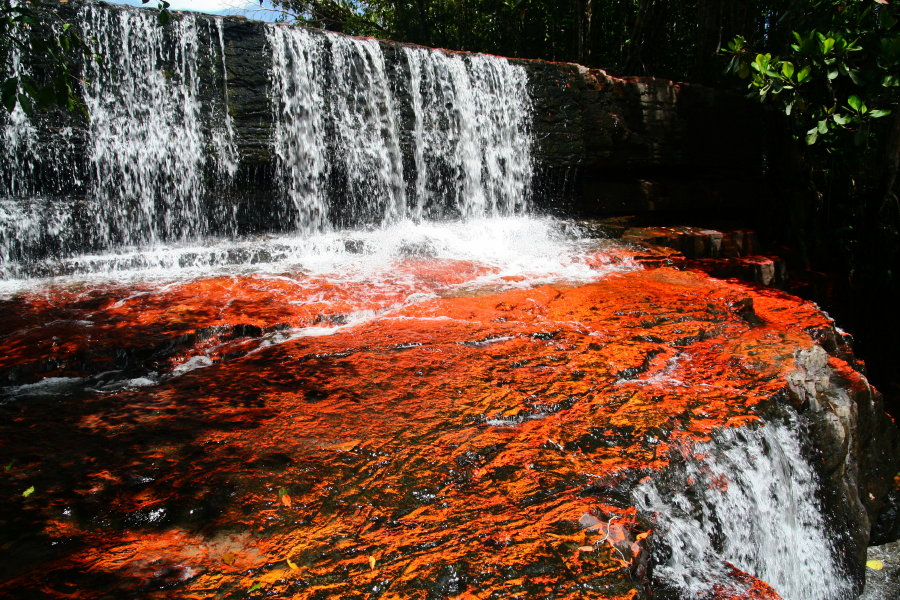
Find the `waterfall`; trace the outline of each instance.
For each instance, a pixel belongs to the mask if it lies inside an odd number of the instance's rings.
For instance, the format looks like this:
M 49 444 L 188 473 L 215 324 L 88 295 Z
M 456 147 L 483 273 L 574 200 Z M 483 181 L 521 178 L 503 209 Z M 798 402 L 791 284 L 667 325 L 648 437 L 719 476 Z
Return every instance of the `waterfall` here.
M 65 189 L 79 189 L 82 184 L 81 166 L 71 159 L 72 148 L 80 145 L 80 135 L 70 122 L 61 123 L 58 115 L 27 114 L 18 103 L 10 113 L 0 107 L 0 280 L 16 271 L 11 265 L 26 257 L 35 255 L 35 250 L 53 253 L 64 251 L 71 246 L 69 233 L 74 227 L 73 203 L 49 197 Z M 21 78 L 35 76 L 32 61 L 36 58 L 28 53 L 32 41 L 18 29 L 14 28 L 10 31 L 15 39 L 5 49 L 5 64 L 0 64 L 0 81 L 15 73 L 20 77 L 17 93 L 23 93 Z M 36 30 L 38 35 L 51 34 L 60 26 L 55 23 L 42 23 Z
M 525 69 L 500 58 L 476 55 L 464 56 L 431 49 L 403 47 L 401 68 L 389 69 L 379 42 L 274 25 L 267 32 L 273 54 L 272 85 L 278 179 L 285 205 L 292 208 L 300 231 L 319 231 L 331 224 L 385 224 L 408 218 L 480 217 L 516 214 L 526 208 L 532 173 L 531 109 Z M 404 161 L 402 109 L 412 114 L 408 135 L 411 160 Z M 339 211 L 329 211 L 327 198 L 338 196 Z
M 362 40 L 329 34 L 333 70 L 331 111 L 334 125 L 336 146 L 335 157 L 343 164 L 346 181 L 343 195 L 348 221 L 395 221 L 406 216 L 404 185 L 396 103 L 389 86 L 383 54 L 379 42 L 371 39 Z
M 771 422 L 755 429 L 729 428 L 717 434 L 712 442 L 697 445 L 691 450 L 692 457 L 670 468 L 669 472 L 641 485 L 636 492 L 637 507 L 649 518 L 655 535 L 663 544 L 655 550 L 655 580 L 673 588 L 684 598 L 708 598 L 739 584 L 729 578 L 725 562 L 768 583 L 786 600 L 841 600 L 853 597 L 849 577 L 838 564 L 834 536 L 828 529 L 818 500 L 819 486 L 817 477 L 801 449 L 798 418 L 792 415 L 785 423 Z
M 223 21 L 184 14 L 164 28 L 159 26 L 153 13 L 137 10 L 114 9 L 87 3 L 78 11 L 75 23 L 90 49 L 82 67 L 82 98 L 88 118 L 58 113 L 29 117 L 19 108 L 3 118 L 2 128 L 4 167 L 0 170 L 0 273 L 4 278 L 21 276 L 25 263 L 70 256 L 76 253 L 178 240 L 197 239 L 215 230 L 220 233 L 234 231 L 234 211 L 213 199 L 207 172 L 214 172 L 221 181 L 233 177 L 237 164 L 234 128 L 226 105 Z M 29 71 L 16 50 L 7 59 L 7 71 Z
M 0 191 L 4 196 L 25 194 L 30 192 L 34 168 L 38 159 L 38 133 L 36 127 L 18 103 L 12 111 L 4 116 L 1 137 L 0 158 L 4 165 L 0 170 Z M 22 62 L 22 55 L 19 44 L 27 47 L 29 42 L 20 35 L 17 43 L 9 44 L 7 60 L 4 71 L 10 73 L 27 73 L 28 69 Z M 21 84 L 17 89 L 17 93 L 22 93 Z
M 269 76 L 272 123 L 235 124 L 230 113 L 227 19 L 180 13 L 163 28 L 153 12 L 86 2 L 72 11 L 73 23 L 90 48 L 80 69 L 85 115 L 58 112 L 31 118 L 19 109 L 0 118 L 4 163 L 0 168 L 0 277 L 4 279 L 150 266 L 170 247 L 198 247 L 254 233 L 287 233 L 306 237 L 344 228 L 387 227 L 406 221 L 465 219 L 523 214 L 528 202 L 532 172 L 531 102 L 525 68 L 502 58 L 407 47 L 390 47 L 379 41 L 274 24 L 261 24 L 257 30 L 272 54 Z M 273 160 L 261 168 L 251 160 L 248 173 L 274 173 L 274 192 L 261 197 L 236 175 L 243 159 L 239 147 L 264 143 L 269 132 Z M 14 51 L 8 54 L 5 71 L 28 71 L 27 58 Z M 166 267 L 196 262 L 195 257 L 167 254 Z
M 273 54 L 272 79 L 273 108 L 275 112 L 274 148 L 277 159 L 277 170 L 280 192 L 286 203 L 280 207 L 280 218 L 292 221 L 297 230 L 322 231 L 328 222 L 327 198 L 325 192 L 329 169 L 326 154 L 326 133 L 323 107 L 325 94 L 323 76 L 324 39 L 306 30 L 272 26 L 267 33 Z
M 222 69 L 220 30 L 200 32 L 210 22 L 188 14 L 161 28 L 150 11 L 112 11 L 86 4 L 81 25 L 86 38 L 92 41 L 92 52 L 103 60 L 88 62 L 84 98 L 90 117 L 88 162 L 91 176 L 90 200 L 94 205 L 92 229 L 98 237 L 97 246 L 106 247 L 198 238 L 210 232 L 215 217 L 204 206 L 206 183 L 203 175 L 207 160 L 214 162 L 216 172 L 230 173 L 235 156 L 224 96 L 201 93 L 201 70 L 209 60 L 214 68 Z
M 409 66 L 415 120 L 416 176 L 417 213 L 422 214 L 439 198 L 444 197 L 455 210 L 466 217 L 512 214 L 527 206 L 532 169 L 530 126 L 530 106 L 524 69 L 511 65 L 508 61 L 480 55 L 463 56 L 418 48 L 407 48 L 403 49 Z

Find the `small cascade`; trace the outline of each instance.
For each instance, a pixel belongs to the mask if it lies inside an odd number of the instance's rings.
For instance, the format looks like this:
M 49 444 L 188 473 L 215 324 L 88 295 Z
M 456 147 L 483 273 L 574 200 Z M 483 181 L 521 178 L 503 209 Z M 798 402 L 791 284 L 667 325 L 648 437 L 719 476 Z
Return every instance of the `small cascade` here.
M 0 278 L 8 276 L 12 270 L 9 265 L 38 252 L 57 253 L 69 246 L 74 217 L 73 202 L 54 197 L 63 190 L 81 189 L 83 176 L 81 165 L 71 159 L 72 149 L 81 145 L 81 134 L 68 122 L 61 123 L 59 114 L 28 114 L 18 103 L 11 112 L 0 108 Z M 14 28 L 15 42 L 6 47 L 5 64 L 0 64 L 0 80 L 5 80 L 8 74 L 18 74 L 24 77 L 35 77 L 35 68 L 31 63 L 36 57 L 29 55 L 30 39 Z M 42 23 L 36 35 L 49 34 L 57 24 Z M 23 92 L 21 79 L 16 93 Z
M 415 116 L 416 212 L 422 216 L 440 197 L 464 217 L 512 214 L 526 207 L 532 172 L 530 125 L 530 107 L 525 70 L 498 58 L 479 55 L 464 56 L 416 48 L 405 47 L 404 52 L 410 71 L 410 87 Z
M 0 114 L 0 122 L 2 126 L 0 133 L 0 159 L 4 165 L 0 169 L 0 194 L 4 196 L 28 194 L 30 190 L 34 168 L 38 161 L 38 132 L 35 125 L 23 110 L 21 106 L 17 104 L 12 112 L 7 113 L 4 108 Z M 28 39 L 17 39 L 16 43 L 10 44 L 7 53 L 7 63 L 0 73 L 22 73 L 28 71 L 22 61 L 21 44 L 27 47 Z M 16 92 L 21 93 L 21 87 Z
M 401 64 L 390 70 L 379 42 L 274 25 L 267 32 L 273 52 L 272 87 L 279 180 L 286 207 L 292 207 L 299 231 L 321 231 L 331 225 L 394 223 L 405 218 L 422 219 L 456 217 L 471 218 L 517 214 L 527 206 L 532 172 L 530 121 L 531 109 L 525 70 L 504 59 L 478 55 L 464 56 L 431 49 L 403 47 Z M 404 107 L 411 116 L 410 123 L 403 123 Z
M 379 43 L 372 39 L 358 39 L 329 34 L 332 61 L 331 110 L 335 134 L 335 160 L 342 163 L 345 180 L 343 186 L 341 220 L 346 223 L 371 222 L 394 222 L 406 216 L 406 204 L 396 104 L 386 72 L 385 60 Z
M 321 109 L 324 104 L 325 90 L 321 74 L 323 70 L 324 40 L 321 36 L 299 28 L 271 27 L 268 32 L 268 39 L 273 51 L 272 82 L 273 109 L 275 113 L 274 148 L 277 159 L 278 180 L 284 204 L 276 209 L 281 219 L 292 222 L 297 230 L 318 231 L 325 229 L 328 217 L 326 190 L 328 171 L 325 123 L 325 113 Z
M 202 69 L 223 70 L 221 27 L 214 30 L 194 15 L 185 15 L 162 28 L 148 11 L 110 11 L 101 7 L 85 5 L 82 26 L 86 38 L 92 40 L 92 52 L 103 60 L 89 63 L 84 96 L 90 117 L 90 147 L 88 157 L 91 179 L 90 200 L 95 206 L 93 229 L 100 247 L 153 243 L 161 241 L 195 239 L 210 232 L 220 215 L 206 210 L 204 170 L 211 161 L 212 172 L 233 173 L 236 153 L 224 95 L 207 93 L 202 87 Z
M 784 600 L 850 600 L 853 587 L 837 561 L 833 534 L 828 531 L 818 498 L 819 486 L 817 477 L 801 448 L 799 418 L 792 416 L 783 423 L 771 422 L 755 429 L 729 428 L 717 434 L 712 442 L 695 446 L 691 458 L 671 468 L 670 472 L 641 485 L 636 492 L 637 508 L 647 515 L 662 546 L 655 549 L 655 581 L 675 589 L 681 598 L 701 599 L 737 595 L 740 583 L 732 578 L 727 563 L 770 584 Z
M 87 118 L 58 111 L 29 117 L 19 108 L 2 118 L 4 168 L 0 168 L 0 277 L 19 277 L 24 263 L 65 257 L 82 252 L 199 238 L 211 232 L 228 233 L 234 230 L 234 209 L 213 198 L 217 186 L 233 177 L 238 163 L 234 129 L 226 104 L 223 21 L 183 14 L 164 28 L 158 25 L 155 15 L 147 11 L 118 9 L 86 3 L 77 13 L 75 22 L 94 59 L 84 61 L 82 96 Z M 7 68 L 28 70 L 17 52 L 12 52 Z
M 272 25 L 268 31 L 268 39 L 273 51 L 272 87 L 275 116 L 274 134 L 279 182 L 286 207 L 293 207 L 291 218 L 297 231 L 307 233 L 324 231 L 333 223 L 348 225 L 394 222 L 407 216 L 397 109 L 382 51 L 377 41 Z M 334 211 L 328 210 L 329 198 L 336 206 Z

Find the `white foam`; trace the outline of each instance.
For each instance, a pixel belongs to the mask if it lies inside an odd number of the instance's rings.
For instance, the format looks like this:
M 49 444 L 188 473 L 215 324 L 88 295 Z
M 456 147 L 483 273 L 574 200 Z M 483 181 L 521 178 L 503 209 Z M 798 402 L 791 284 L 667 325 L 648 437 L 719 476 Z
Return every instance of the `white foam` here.
M 50 396 L 63 395 L 69 393 L 83 384 L 86 379 L 77 377 L 47 377 L 37 382 L 18 386 L 10 386 L 3 389 L 4 393 L 10 397 L 29 396 Z
M 10 295 L 26 289 L 52 284 L 157 281 L 159 285 L 200 277 L 231 274 L 286 278 L 302 286 L 302 280 L 321 276 L 336 284 L 368 283 L 374 292 L 386 289 L 408 289 L 408 301 L 423 300 L 448 291 L 489 287 L 497 289 L 522 288 L 548 283 L 593 281 L 610 273 L 640 268 L 633 261 L 610 262 L 599 268 L 586 260 L 602 251 L 610 242 L 582 237 L 559 222 L 546 218 L 515 216 L 440 223 L 403 221 L 375 228 L 324 232 L 305 236 L 268 236 L 232 241 L 211 239 L 201 244 L 159 244 L 144 248 L 130 248 L 104 254 L 88 254 L 56 260 L 46 266 L 48 272 L 71 273 L 62 277 L 0 280 L 0 295 Z M 438 279 L 426 281 L 416 268 L 402 269 L 405 263 L 420 261 L 459 261 L 461 282 L 443 283 Z M 472 276 L 464 276 L 467 267 Z
M 828 529 L 818 500 L 819 482 L 808 460 L 804 457 L 798 433 L 799 425 L 795 416 L 785 423 L 771 422 L 755 429 L 731 428 L 717 434 L 712 442 L 698 445 L 691 450 L 694 457 L 641 485 L 635 491 L 636 507 L 650 519 L 654 532 L 671 551 L 655 568 L 655 578 L 678 589 L 686 597 L 709 597 L 716 585 L 729 585 L 725 561 L 771 585 L 786 600 L 849 600 L 852 589 L 848 576 L 838 564 L 833 534 Z

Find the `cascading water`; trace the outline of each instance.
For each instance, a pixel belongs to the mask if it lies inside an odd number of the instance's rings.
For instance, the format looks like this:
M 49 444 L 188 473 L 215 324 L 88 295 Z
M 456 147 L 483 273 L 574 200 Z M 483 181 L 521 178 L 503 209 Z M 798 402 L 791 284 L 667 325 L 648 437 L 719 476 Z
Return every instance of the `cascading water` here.
M 403 47 L 403 62 L 394 70 L 388 69 L 379 42 L 272 25 L 267 34 L 273 50 L 273 103 L 275 111 L 275 144 L 281 188 L 300 231 L 321 231 L 331 224 L 392 223 L 402 219 L 499 216 L 519 213 L 527 206 L 532 171 L 529 97 L 525 70 L 499 58 L 474 55 L 464 57 L 430 49 Z M 407 137 L 412 168 L 404 172 L 400 105 L 408 105 L 413 120 Z M 331 196 L 340 199 L 329 212 L 327 200 Z
M 440 199 L 465 217 L 513 214 L 527 206 L 532 170 L 530 123 L 525 116 L 530 113 L 525 70 L 487 56 L 462 56 L 413 48 L 403 48 L 409 69 L 415 118 L 414 138 L 416 149 L 416 208 L 418 214 L 425 214 L 434 199 Z
M 307 236 L 338 228 L 393 225 L 404 220 L 471 218 L 520 214 L 528 202 L 532 169 L 529 97 L 525 69 L 501 58 L 410 48 L 396 52 L 389 66 L 380 42 L 276 25 L 265 26 L 272 57 L 271 94 L 277 194 L 268 203 L 262 225 L 246 225 L 239 216 L 239 201 L 227 191 L 238 166 L 238 134 L 228 111 L 227 59 L 223 21 L 184 14 L 160 28 L 152 13 L 86 4 L 77 12 L 78 25 L 96 60 L 85 61 L 83 96 L 88 118 L 85 128 L 76 132 L 86 160 L 53 197 L 39 194 L 29 174 L 48 157 L 38 156 L 40 127 L 18 111 L 7 118 L 4 131 L 11 167 L 4 170 L 2 253 L 4 278 L 196 263 L 197 244 L 208 246 L 213 240 L 264 231 Z M 170 245 L 190 245 L 173 263 Z M 205 256 L 211 261 L 224 253 L 210 250 Z M 73 162 L 58 152 L 56 162 Z
M 11 112 L 0 110 L 0 279 L 10 271 L 9 265 L 27 256 L 33 256 L 36 249 L 43 248 L 57 253 L 67 245 L 66 236 L 73 226 L 72 202 L 53 197 L 63 189 L 80 188 L 82 179 L 81 165 L 74 164 L 70 157 L 72 147 L 81 143 L 80 136 L 69 123 L 63 125 L 55 121 L 52 115 L 29 116 L 19 103 Z M 35 75 L 33 65 L 29 64 L 34 57 L 28 54 L 31 44 L 30 39 L 14 27 L 10 33 L 16 38 L 5 49 L 6 64 L 0 65 L 0 79 L 9 74 L 31 77 Z M 40 26 L 50 31 L 59 27 L 59 23 L 44 23 Z M 17 94 L 23 93 L 20 76 Z
M 324 103 L 323 59 L 324 47 L 323 38 L 304 29 L 292 29 L 284 27 L 271 27 L 268 39 L 273 51 L 272 85 L 273 105 L 275 112 L 274 148 L 276 155 L 280 192 L 286 201 L 279 211 L 282 218 L 292 223 L 299 231 L 312 232 L 324 230 L 328 222 L 328 210 L 326 192 L 328 172 Z
M 726 562 L 772 586 L 784 600 L 847 600 L 851 598 L 853 588 L 838 562 L 833 533 L 829 532 L 818 500 L 819 480 L 801 449 L 799 418 L 792 415 L 783 423 L 773 421 L 757 428 L 729 428 L 717 434 L 712 442 L 696 445 L 691 452 L 693 456 L 670 468 L 670 472 L 639 487 L 636 492 L 637 507 L 646 514 L 663 546 L 657 550 L 656 580 L 674 588 L 683 598 L 704 599 L 743 591 L 730 575 Z
M 0 139 L 2 143 L 0 150 L 0 158 L 5 166 L 0 169 L 0 194 L 6 196 L 27 194 L 33 177 L 33 171 L 38 160 L 38 135 L 36 127 L 27 116 L 21 105 L 17 104 L 12 112 L 3 115 L 3 127 L 0 131 Z M 21 46 L 28 47 L 28 40 L 19 35 L 15 43 L 9 45 L 6 70 L 11 73 L 23 73 L 26 69 L 22 62 Z M 21 85 L 16 93 L 22 93 Z
M 344 224 L 390 223 L 407 216 L 396 102 L 392 94 L 382 51 L 377 41 L 329 34 L 316 34 L 306 30 L 273 26 L 268 31 L 269 42 L 273 49 L 273 103 L 275 110 L 275 147 L 282 192 L 295 208 L 294 223 L 299 232 L 308 233 L 326 230 L 332 221 Z M 328 197 L 338 198 L 334 212 L 328 211 Z
M 220 184 L 234 175 L 237 157 L 232 121 L 227 111 L 224 80 L 224 43 L 221 22 L 185 14 L 163 29 L 147 11 L 117 10 L 87 3 L 77 13 L 77 26 L 89 46 L 89 57 L 84 61 L 82 96 L 88 117 L 84 131 L 47 126 L 48 117 L 39 116 L 34 122 L 17 108 L 6 120 L 3 137 L 9 142 L 4 151 L 14 156 L 3 169 L 2 204 L 2 275 L 7 278 L 28 274 L 26 263 L 69 256 L 83 252 L 198 238 L 214 231 L 221 234 L 234 231 L 234 210 L 212 197 L 214 188 L 206 174 L 214 173 Z M 71 148 L 76 143 L 85 147 L 85 164 L 72 158 Z M 12 53 L 13 69 L 20 68 L 18 54 Z M 43 269 L 52 274 L 56 270 L 49 265 Z
M 328 38 L 332 65 L 331 93 L 330 106 L 336 146 L 334 150 L 335 163 L 342 163 L 344 183 L 338 193 L 342 203 L 340 220 L 348 224 L 372 222 L 393 222 L 406 216 L 404 186 L 396 103 L 391 93 L 383 54 L 378 41 L 370 39 L 361 40 L 330 34 Z
M 201 68 L 223 69 L 221 28 L 213 29 L 197 18 L 188 14 L 162 29 L 150 12 L 130 11 L 114 12 L 87 4 L 81 23 L 86 38 L 93 40 L 92 52 L 103 60 L 88 63 L 84 96 L 90 119 L 89 140 L 90 202 L 95 206 L 92 229 L 100 247 L 154 243 L 159 241 L 195 239 L 209 233 L 218 216 L 207 211 L 204 172 L 207 160 L 216 163 L 215 172 L 233 173 L 235 150 L 223 94 L 201 94 Z

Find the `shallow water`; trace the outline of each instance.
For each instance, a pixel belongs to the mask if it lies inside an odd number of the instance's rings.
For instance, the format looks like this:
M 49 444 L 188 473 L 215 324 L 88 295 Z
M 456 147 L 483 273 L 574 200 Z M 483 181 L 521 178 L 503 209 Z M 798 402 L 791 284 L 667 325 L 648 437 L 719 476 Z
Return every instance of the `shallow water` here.
M 779 393 L 797 348 L 813 344 L 808 331 L 831 325 L 815 306 L 775 292 L 755 291 L 698 274 L 642 267 L 641 254 L 598 237 L 588 227 L 542 219 L 508 218 L 445 224 L 411 224 L 298 238 L 267 238 L 76 259 L 93 273 L 6 282 L 0 313 L 0 370 L 4 378 L 0 411 L 0 464 L 10 467 L 0 479 L 0 495 L 9 507 L 0 544 L 16 553 L 0 566 L 0 594 L 21 591 L 50 598 L 171 597 L 423 598 L 452 597 L 636 598 L 647 563 L 642 541 L 652 534 L 631 498 L 637 482 L 666 468 L 672 452 L 703 452 L 719 429 L 760 424 L 753 407 Z M 733 575 L 711 562 L 708 571 L 735 589 L 768 589 L 749 574 Z M 745 320 L 748 297 L 765 326 Z

